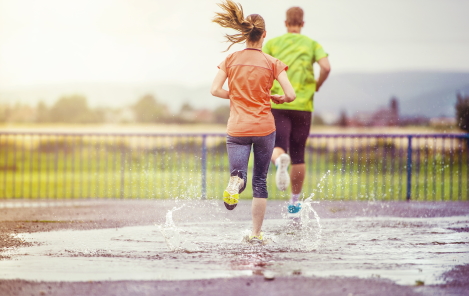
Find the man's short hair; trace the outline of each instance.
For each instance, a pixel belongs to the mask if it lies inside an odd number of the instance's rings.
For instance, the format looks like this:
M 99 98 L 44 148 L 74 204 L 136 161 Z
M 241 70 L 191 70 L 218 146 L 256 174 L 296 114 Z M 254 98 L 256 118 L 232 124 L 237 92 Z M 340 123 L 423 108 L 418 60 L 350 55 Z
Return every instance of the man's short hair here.
M 287 25 L 292 26 L 299 26 L 303 25 L 303 13 L 304 15 L 303 9 L 302 9 L 299 7 L 292 7 L 288 9 L 286 13 L 286 21 Z

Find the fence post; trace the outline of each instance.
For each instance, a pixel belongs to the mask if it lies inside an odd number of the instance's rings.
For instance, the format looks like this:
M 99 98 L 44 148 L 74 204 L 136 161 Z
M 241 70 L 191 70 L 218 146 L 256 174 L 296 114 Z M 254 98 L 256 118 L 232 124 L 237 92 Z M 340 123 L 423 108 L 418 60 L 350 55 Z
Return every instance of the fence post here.
M 203 135 L 202 136 L 202 155 L 201 160 L 202 174 L 202 178 L 201 183 L 202 181 L 202 199 L 206 199 L 206 168 L 207 156 L 206 137 L 207 135 L 205 134 Z
M 406 197 L 407 201 L 410 201 L 411 197 L 411 189 L 412 169 L 412 136 L 410 135 L 408 135 L 408 140 L 407 159 L 407 193 Z
M 123 199 L 124 199 L 125 181 L 125 168 L 126 154 L 125 147 L 126 146 L 122 145 L 121 152 L 121 162 L 120 181 L 120 198 Z

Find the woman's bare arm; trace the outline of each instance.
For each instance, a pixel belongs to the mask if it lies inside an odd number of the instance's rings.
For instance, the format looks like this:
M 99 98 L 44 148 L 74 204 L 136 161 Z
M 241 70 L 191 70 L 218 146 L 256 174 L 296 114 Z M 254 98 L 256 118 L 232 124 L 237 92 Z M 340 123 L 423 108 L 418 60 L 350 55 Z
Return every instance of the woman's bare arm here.
M 282 71 L 277 78 L 277 79 L 281 86 L 285 95 L 275 95 L 271 96 L 272 101 L 277 104 L 281 104 L 287 102 L 291 102 L 295 100 L 296 96 L 295 92 L 288 78 L 286 71 Z
M 223 86 L 227 78 L 227 74 L 222 70 L 219 70 L 216 76 L 213 81 L 211 88 L 211 94 L 214 96 L 225 99 L 229 99 L 229 93 L 227 90 L 223 89 Z

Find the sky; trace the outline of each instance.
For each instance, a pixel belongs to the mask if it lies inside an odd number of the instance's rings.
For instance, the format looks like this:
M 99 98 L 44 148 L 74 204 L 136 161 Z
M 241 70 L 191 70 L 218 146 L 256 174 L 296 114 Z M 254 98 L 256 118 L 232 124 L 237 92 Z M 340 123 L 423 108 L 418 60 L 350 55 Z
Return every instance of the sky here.
M 223 34 L 231 32 L 211 22 L 214 12 L 220 10 L 214 0 L 40 0 L 0 0 L 0 90 L 17 89 L 31 86 L 83 82 L 137 83 L 168 82 L 193 86 L 210 83 L 217 71 L 216 67 L 229 52 L 242 49 L 245 45 L 235 45 L 227 54 Z M 387 1 L 365 0 L 256 0 L 240 1 L 246 14 L 257 13 L 262 15 L 266 22 L 268 39 L 285 33 L 284 21 L 286 9 L 292 6 L 301 6 L 305 11 L 305 26 L 302 33 L 318 41 L 328 51 L 333 73 L 352 72 L 425 71 L 446 71 L 469 72 L 469 16 L 469 0 L 399 0 Z

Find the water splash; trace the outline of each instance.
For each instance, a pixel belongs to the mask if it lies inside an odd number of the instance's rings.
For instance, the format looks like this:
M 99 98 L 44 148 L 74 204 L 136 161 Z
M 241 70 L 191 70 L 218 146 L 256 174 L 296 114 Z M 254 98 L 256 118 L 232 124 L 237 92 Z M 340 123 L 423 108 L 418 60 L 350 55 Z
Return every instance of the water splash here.
M 308 198 L 301 200 L 302 210 L 297 214 L 292 214 L 288 213 L 286 216 L 289 222 L 284 237 L 285 240 L 288 236 L 289 244 L 290 244 L 289 248 L 293 250 L 304 251 L 313 251 L 318 249 L 322 240 L 322 227 L 319 216 L 312 205 L 314 203 L 319 203 L 319 201 L 313 201 L 316 192 L 322 192 L 326 178 L 330 173 L 329 169 L 322 177 L 318 183 L 316 188 Z
M 158 225 L 159 231 L 163 236 L 165 240 L 167 246 L 170 251 L 175 252 L 196 252 L 200 251 L 200 248 L 194 244 L 187 241 L 184 238 L 181 234 L 179 228 L 175 224 L 173 220 L 173 213 L 185 207 L 185 204 L 178 207 L 175 207 L 167 212 L 166 216 L 165 225 Z

